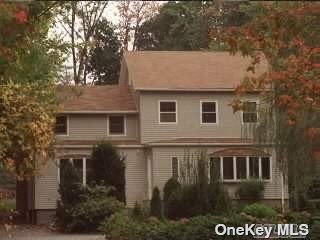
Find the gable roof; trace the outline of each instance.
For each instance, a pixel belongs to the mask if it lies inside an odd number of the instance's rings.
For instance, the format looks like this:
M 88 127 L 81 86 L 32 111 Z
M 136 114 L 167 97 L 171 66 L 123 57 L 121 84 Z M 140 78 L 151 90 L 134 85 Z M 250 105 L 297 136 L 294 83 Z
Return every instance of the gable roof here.
M 227 52 L 211 52 L 189 51 L 138 51 L 136 52 L 124 52 L 124 58 L 128 68 L 131 83 L 134 89 L 139 90 L 193 90 L 204 91 L 208 90 L 225 91 L 233 91 L 235 88 L 245 76 L 253 76 L 253 74 L 246 72 L 251 60 L 249 57 L 243 57 L 239 55 L 232 56 Z M 267 63 L 264 59 L 257 69 L 255 76 L 258 76 L 267 71 Z
M 128 86 L 110 85 L 105 86 L 68 86 L 58 87 L 58 94 L 61 101 L 62 108 L 61 112 L 66 113 L 101 113 L 134 112 L 138 112 L 136 107 L 132 96 Z

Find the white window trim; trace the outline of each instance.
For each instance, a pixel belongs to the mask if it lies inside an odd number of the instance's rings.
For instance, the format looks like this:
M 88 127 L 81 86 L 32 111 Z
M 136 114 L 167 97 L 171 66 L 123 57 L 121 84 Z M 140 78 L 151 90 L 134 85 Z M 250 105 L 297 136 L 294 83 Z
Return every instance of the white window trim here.
M 236 158 L 241 156 L 224 156 L 222 157 L 220 157 L 220 172 L 221 180 L 226 183 L 240 183 L 241 181 L 250 179 L 249 170 L 249 157 L 253 157 L 251 156 L 242 156 L 246 158 L 246 178 L 244 179 L 237 179 Z M 233 159 L 233 172 L 234 174 L 233 179 L 224 179 L 223 172 L 223 158 L 226 157 L 234 158 Z M 271 156 L 267 157 L 269 158 L 270 170 L 270 179 L 263 179 L 262 176 L 262 158 L 264 158 L 260 156 L 258 157 L 259 175 L 259 180 L 260 180 L 267 183 L 272 182 L 273 171 L 272 166 L 272 158 Z
M 82 182 L 83 186 L 86 186 L 87 185 L 87 181 L 85 180 L 87 180 L 86 169 L 86 163 L 88 158 L 84 157 L 80 158 L 75 158 L 78 159 L 82 159 L 83 172 L 82 173 Z M 57 164 L 58 169 L 57 176 L 57 181 L 59 185 L 60 183 L 60 178 L 61 174 L 60 165 L 60 160 L 63 159 L 68 159 L 72 164 L 73 166 L 73 158 L 64 158 L 62 157 L 56 160 L 56 161 L 58 165 Z
M 178 157 L 176 156 L 172 156 L 171 159 L 171 177 L 173 177 L 173 165 L 172 164 L 173 158 L 177 158 L 178 164 L 178 179 L 180 176 L 180 161 Z
M 242 109 L 241 112 L 241 123 L 242 125 L 251 124 L 258 124 L 259 122 L 259 113 L 258 109 L 259 109 L 260 102 L 259 100 L 243 99 L 245 100 L 241 100 L 241 102 L 255 102 L 256 104 L 257 110 L 256 108 L 257 112 L 257 122 L 244 122 L 243 119 L 243 115 L 244 111 Z
M 122 137 L 127 136 L 127 119 L 126 115 L 111 115 L 114 116 L 122 116 L 124 119 L 124 133 L 122 134 L 111 134 L 110 131 L 110 116 L 107 117 L 107 136 L 118 137 Z
M 68 137 L 69 135 L 69 125 L 70 127 L 69 121 L 70 123 L 69 119 L 69 115 L 59 115 L 56 117 L 61 116 L 65 116 L 66 118 L 67 130 L 67 132 L 68 133 L 64 134 L 55 133 L 55 136 L 64 137 Z
M 177 100 L 159 100 L 158 103 L 158 123 L 162 125 L 173 124 L 175 124 L 175 126 L 178 122 L 178 105 Z M 175 122 L 161 122 L 161 121 L 160 114 L 161 116 L 160 108 L 160 104 L 163 102 L 175 102 Z M 164 113 L 174 113 L 172 112 L 161 112 Z
M 216 100 L 200 100 L 200 124 L 203 125 L 218 125 L 219 123 L 219 116 L 218 101 Z M 202 103 L 208 103 L 206 102 L 211 103 L 213 103 L 214 101 L 215 105 L 215 112 L 210 112 L 210 113 L 214 113 L 216 114 L 216 122 L 214 123 L 209 123 L 203 122 L 202 115 L 203 114 L 202 109 Z M 204 113 L 209 113 L 208 111 Z

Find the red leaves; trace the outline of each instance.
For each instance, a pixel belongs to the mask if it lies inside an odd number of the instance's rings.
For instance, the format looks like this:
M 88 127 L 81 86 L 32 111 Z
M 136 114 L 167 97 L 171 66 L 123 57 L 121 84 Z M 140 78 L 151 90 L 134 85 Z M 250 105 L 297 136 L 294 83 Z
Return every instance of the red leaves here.
M 14 16 L 17 22 L 18 23 L 22 24 L 27 22 L 27 15 L 26 11 L 22 10 L 20 10 L 14 14 Z

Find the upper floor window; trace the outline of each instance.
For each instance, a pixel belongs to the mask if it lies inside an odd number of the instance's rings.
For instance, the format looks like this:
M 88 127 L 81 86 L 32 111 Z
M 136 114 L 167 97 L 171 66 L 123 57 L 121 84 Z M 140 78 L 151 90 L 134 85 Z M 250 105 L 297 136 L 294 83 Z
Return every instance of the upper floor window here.
M 159 122 L 162 123 L 177 123 L 177 105 L 176 101 L 160 101 L 159 104 Z
M 109 135 L 125 135 L 125 120 L 124 116 L 109 116 Z
M 242 119 L 242 123 L 255 123 L 259 120 L 258 119 L 257 102 L 253 101 L 248 101 L 243 103 Z
M 202 101 L 201 104 L 201 121 L 202 125 L 204 123 L 217 123 L 217 105 L 215 101 Z
M 68 133 L 68 120 L 67 116 L 57 116 L 56 118 L 55 127 L 54 132 L 55 130 L 55 134 L 60 135 L 67 135 Z

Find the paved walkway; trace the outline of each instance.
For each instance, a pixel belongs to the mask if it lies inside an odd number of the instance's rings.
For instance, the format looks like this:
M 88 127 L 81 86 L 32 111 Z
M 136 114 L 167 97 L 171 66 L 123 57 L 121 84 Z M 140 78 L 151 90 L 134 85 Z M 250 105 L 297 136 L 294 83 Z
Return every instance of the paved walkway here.
M 63 234 L 50 231 L 48 228 L 44 227 L 24 225 L 23 226 L 19 226 L 9 230 L 7 233 L 1 225 L 0 227 L 0 240 L 103 240 L 105 239 L 103 235 L 91 234 Z

